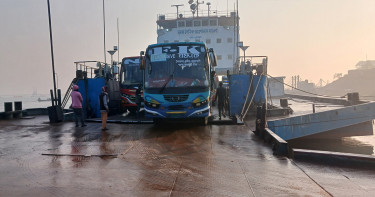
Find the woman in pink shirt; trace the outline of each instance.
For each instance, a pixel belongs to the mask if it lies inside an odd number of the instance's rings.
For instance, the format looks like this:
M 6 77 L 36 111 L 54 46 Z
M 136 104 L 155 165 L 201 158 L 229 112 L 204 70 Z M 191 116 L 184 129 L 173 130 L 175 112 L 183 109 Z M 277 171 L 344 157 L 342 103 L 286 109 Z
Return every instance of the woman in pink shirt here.
M 72 107 L 75 114 L 75 119 L 76 127 L 78 127 L 79 126 L 78 121 L 79 117 L 81 120 L 81 126 L 83 127 L 87 126 L 86 125 L 84 121 L 84 117 L 83 115 L 82 104 L 83 100 L 82 96 L 78 90 L 80 90 L 79 89 L 78 85 L 74 85 L 72 88 L 73 90 L 71 94 L 72 102 Z

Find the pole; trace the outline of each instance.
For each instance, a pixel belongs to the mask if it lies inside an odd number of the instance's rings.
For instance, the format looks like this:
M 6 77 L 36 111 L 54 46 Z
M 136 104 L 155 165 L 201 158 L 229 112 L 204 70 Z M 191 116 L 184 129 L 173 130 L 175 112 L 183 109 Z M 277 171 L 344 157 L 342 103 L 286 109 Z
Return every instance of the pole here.
M 57 98 L 58 106 L 61 106 L 61 90 L 59 89 L 57 90 L 58 94 Z
M 104 0 L 103 1 L 103 23 L 104 37 L 104 60 L 105 64 L 107 63 L 106 60 L 106 38 L 105 23 L 105 4 Z
M 292 76 L 292 90 L 294 87 L 294 76 Z
M 117 47 L 118 55 L 118 64 L 119 62 L 120 52 L 119 39 L 119 18 L 117 18 L 117 26 L 118 40 L 118 49 Z
M 210 5 L 211 5 L 209 1 L 206 5 L 208 6 L 208 18 L 210 15 Z
M 52 106 L 55 106 L 55 103 L 53 97 L 53 91 L 54 90 L 50 89 L 50 94 L 51 98 Z
M 240 39 L 239 38 L 239 15 L 238 11 L 239 13 L 238 9 L 239 5 L 238 4 L 238 0 L 236 0 L 237 11 L 236 12 L 236 20 L 237 18 L 236 24 L 237 30 L 236 28 L 237 34 L 237 43 Z M 237 54 L 239 55 L 238 49 L 239 50 L 237 46 Z
M 59 84 L 58 83 L 58 75 L 59 74 L 55 73 L 56 77 L 56 85 L 57 89 Z
M 228 0 L 227 1 L 227 16 L 229 16 L 229 12 L 228 14 L 229 10 L 228 5 Z
M 178 20 L 179 16 L 179 7 L 182 6 L 183 6 L 183 4 L 179 4 L 177 5 L 171 5 L 171 7 L 176 7 L 177 11 L 177 17 L 176 17 Z
M 48 8 L 49 25 L 50 37 L 51 56 L 52 64 L 53 79 L 54 87 L 54 96 L 51 94 L 52 99 L 51 97 L 53 103 L 54 103 L 54 101 L 57 106 L 57 102 L 55 98 L 57 96 L 56 87 L 55 70 L 54 64 L 54 60 L 53 43 L 52 33 L 51 20 L 50 8 L 50 4 L 49 0 L 47 0 Z
M 233 66 L 234 69 L 236 67 L 236 73 L 233 68 L 233 71 L 233 73 L 237 74 L 238 68 L 237 60 L 238 61 L 239 61 L 238 54 L 236 54 L 236 47 L 238 50 L 238 39 L 236 39 L 235 25 L 234 25 L 233 32 L 234 41 L 233 44 L 233 57 L 234 55 L 233 62 Z M 234 16 L 233 19 L 234 24 L 236 23 L 236 20 Z
M 196 8 L 197 13 L 197 17 L 199 17 L 199 13 L 198 15 L 199 11 L 199 4 L 198 0 L 197 1 L 197 8 L 196 6 L 197 10 Z

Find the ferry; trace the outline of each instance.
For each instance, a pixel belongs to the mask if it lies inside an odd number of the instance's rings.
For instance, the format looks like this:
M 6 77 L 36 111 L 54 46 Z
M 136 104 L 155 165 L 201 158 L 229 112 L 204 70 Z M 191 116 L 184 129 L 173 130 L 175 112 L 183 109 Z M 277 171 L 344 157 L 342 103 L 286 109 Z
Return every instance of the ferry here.
M 206 3 L 208 10 L 203 11 L 197 7 L 202 3 L 189 1 L 191 12 L 185 12 L 179 13 L 177 8 L 177 14 L 159 14 L 157 22 L 157 44 L 165 43 L 188 42 L 203 42 L 209 48 L 213 48 L 217 58 L 217 66 L 215 70 L 217 74 L 225 75 L 229 69 L 231 72 L 236 64 L 239 57 L 239 50 L 238 46 L 239 40 L 239 35 L 238 31 L 239 27 L 238 23 L 239 19 L 237 12 L 233 11 L 222 11 L 210 10 L 211 3 Z M 183 5 L 171 5 L 178 7 Z

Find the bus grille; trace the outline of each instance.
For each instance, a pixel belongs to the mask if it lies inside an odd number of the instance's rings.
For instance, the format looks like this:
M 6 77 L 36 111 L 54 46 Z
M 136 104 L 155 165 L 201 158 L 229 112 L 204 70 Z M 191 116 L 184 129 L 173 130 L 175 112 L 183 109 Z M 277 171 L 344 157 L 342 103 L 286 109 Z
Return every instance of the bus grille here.
M 164 95 L 164 99 L 169 102 L 182 102 L 187 100 L 188 99 L 188 95 Z
M 182 105 L 171 105 L 173 106 L 169 106 L 168 109 L 171 110 L 183 110 L 185 107 Z

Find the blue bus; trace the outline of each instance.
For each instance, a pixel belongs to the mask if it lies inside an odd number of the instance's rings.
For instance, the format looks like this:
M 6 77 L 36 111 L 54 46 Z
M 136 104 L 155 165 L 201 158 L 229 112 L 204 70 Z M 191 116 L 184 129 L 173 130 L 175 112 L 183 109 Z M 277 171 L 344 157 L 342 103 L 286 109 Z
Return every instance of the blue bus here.
M 163 119 L 185 119 L 189 118 L 202 120 L 204 124 L 207 124 L 208 117 L 211 115 L 211 98 L 212 82 L 211 73 L 214 67 L 217 63 L 216 57 L 212 49 L 208 49 L 204 43 L 200 42 L 180 42 L 176 43 L 166 43 L 149 45 L 145 53 L 141 51 L 141 69 L 144 69 L 144 85 L 143 89 L 145 116 L 154 120 L 154 124 Z

